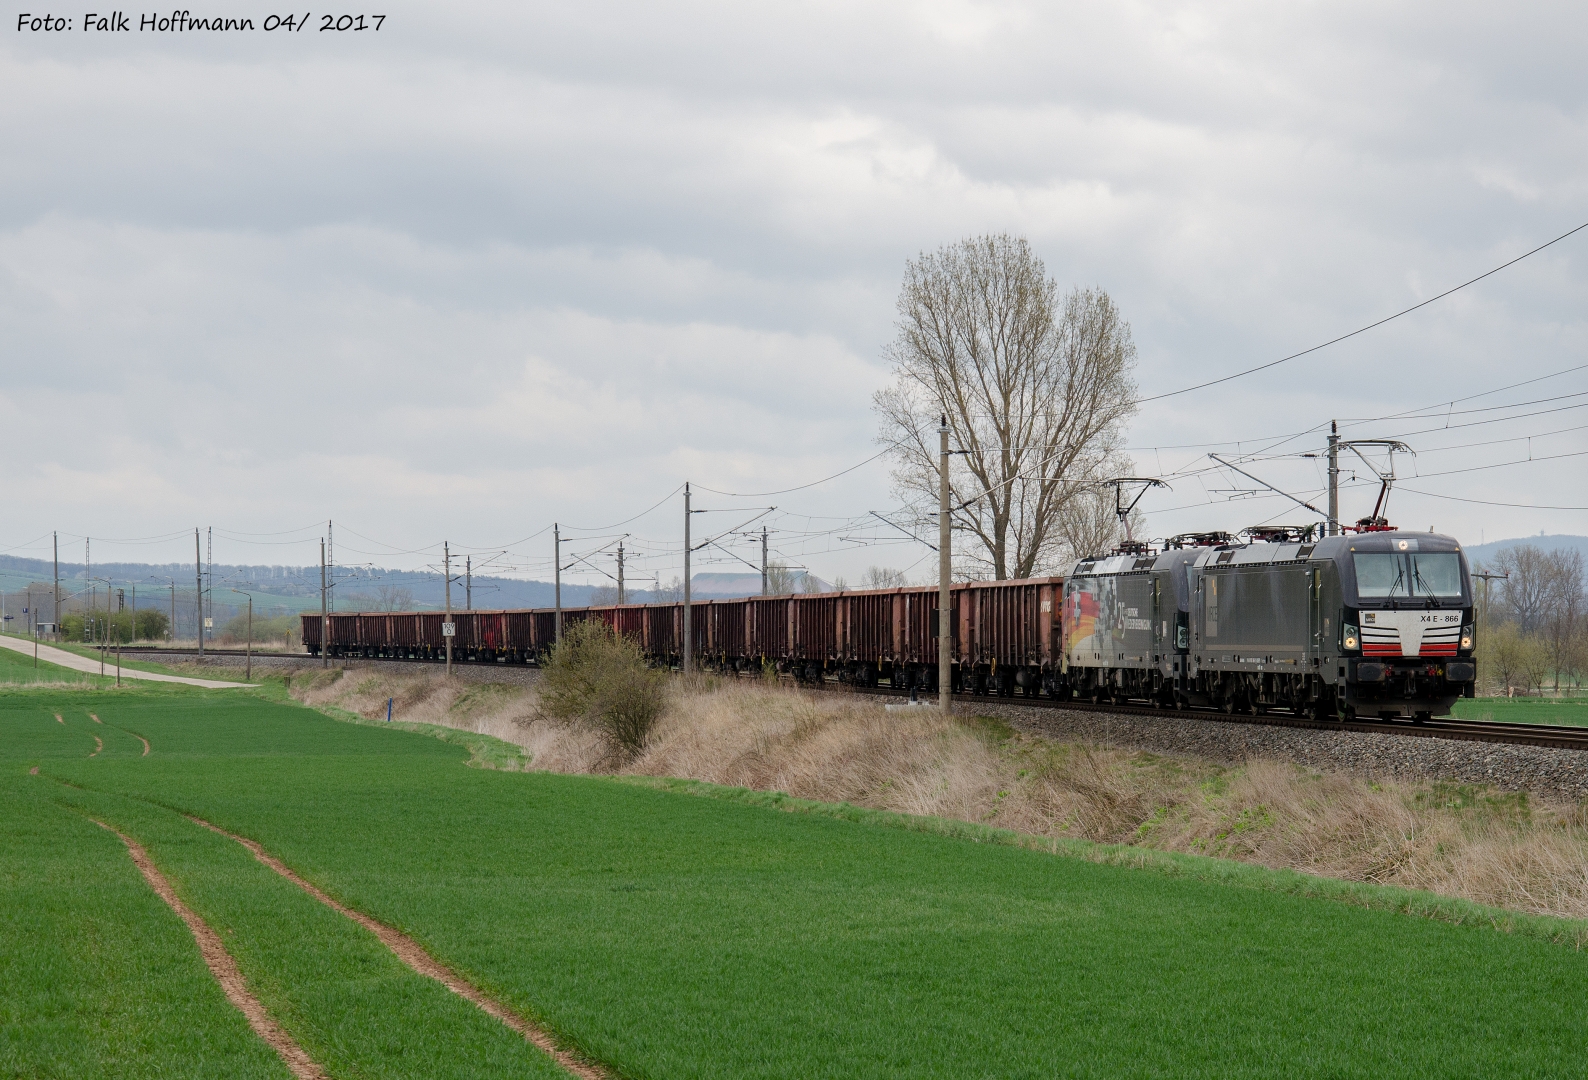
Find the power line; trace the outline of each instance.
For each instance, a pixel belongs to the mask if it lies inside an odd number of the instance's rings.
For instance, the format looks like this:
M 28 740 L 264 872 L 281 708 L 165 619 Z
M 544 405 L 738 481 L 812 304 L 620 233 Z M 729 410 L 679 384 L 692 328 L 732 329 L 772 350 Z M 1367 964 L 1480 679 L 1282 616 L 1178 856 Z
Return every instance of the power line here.
M 1484 500 L 1444 495 L 1414 489 L 1397 484 L 1397 490 L 1443 500 L 1490 506 L 1544 510 L 1581 511 L 1588 511 L 1588 506 L 1561 506 L 1525 504 Z
M 774 491 L 751 493 L 734 493 L 707 488 L 697 484 L 696 489 L 728 497 L 740 498 L 763 497 L 785 494 L 810 488 L 844 475 L 876 460 L 895 448 L 890 446 L 857 464 L 816 481 L 795 487 Z
M 1391 315 L 1317 345 L 1270 362 L 1219 378 L 1167 393 L 1137 399 L 1133 404 L 1140 404 L 1176 396 L 1220 384 L 1271 368 L 1318 351 L 1381 326 L 1455 293 L 1503 270 L 1563 240 L 1588 227 L 1586 222 L 1533 249 L 1454 287 Z

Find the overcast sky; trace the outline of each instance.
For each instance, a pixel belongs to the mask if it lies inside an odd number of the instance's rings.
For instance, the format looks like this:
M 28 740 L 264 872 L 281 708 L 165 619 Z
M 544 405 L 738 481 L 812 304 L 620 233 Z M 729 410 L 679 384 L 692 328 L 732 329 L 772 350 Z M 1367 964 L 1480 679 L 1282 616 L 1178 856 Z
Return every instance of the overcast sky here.
M 19 31 L 12 0 L 0 44 L 0 437 L 4 445 L 0 548 L 43 555 L 52 529 L 107 560 L 191 558 L 187 541 L 111 543 L 215 526 L 217 562 L 313 563 L 322 519 L 337 520 L 337 562 L 425 566 L 442 540 L 480 554 L 524 539 L 501 564 L 549 577 L 552 521 L 569 524 L 576 556 L 629 531 L 638 576 L 679 571 L 683 480 L 729 493 L 785 490 L 850 468 L 878 453 L 870 395 L 891 378 L 883 359 L 905 260 L 970 235 L 1005 230 L 1028 238 L 1059 283 L 1106 288 L 1133 326 L 1143 395 L 1162 394 L 1279 358 L 1402 310 L 1588 221 L 1587 11 L 1578 4 L 789 4 L 387 4 L 379 31 L 209 33 L 93 33 Z M 1315 451 L 1330 418 L 1376 418 L 1451 402 L 1437 417 L 1353 423 L 1353 437 L 1403 436 L 1415 449 L 1389 511 L 1398 524 L 1479 539 L 1588 529 L 1588 508 L 1588 456 L 1457 471 L 1587 450 L 1588 418 L 1588 368 L 1495 394 L 1492 390 L 1588 363 L 1588 229 L 1499 274 L 1368 334 L 1254 376 L 1142 405 L 1128 439 L 1139 472 L 1176 477 L 1142 503 L 1152 535 L 1309 517 L 1277 498 L 1230 500 L 1234 474 L 1199 473 L 1209 452 L 1284 452 Z M 852 520 L 898 507 L 881 459 L 825 484 L 763 499 L 701 494 L 697 529 L 727 530 L 774 502 L 774 550 L 830 579 L 878 564 L 928 570 L 927 549 Z M 1310 500 L 1324 485 L 1317 460 L 1292 456 L 1245 467 Z M 192 13 L 265 19 L 271 8 L 228 1 Z M 1366 515 L 1377 487 L 1348 488 L 1342 516 Z

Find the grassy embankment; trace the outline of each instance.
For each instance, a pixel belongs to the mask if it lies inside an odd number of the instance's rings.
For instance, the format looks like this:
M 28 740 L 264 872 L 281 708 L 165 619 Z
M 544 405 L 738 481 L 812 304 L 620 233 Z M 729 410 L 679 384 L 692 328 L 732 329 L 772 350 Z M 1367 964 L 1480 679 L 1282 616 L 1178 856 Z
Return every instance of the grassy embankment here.
M 1577 1069 L 1588 1024 L 1575 1004 L 1588 992 L 1588 958 L 1542 938 L 1583 933 L 1581 925 L 1512 918 L 1450 901 L 1189 857 L 1120 852 L 1157 870 L 1106 864 L 1104 850 L 1051 842 L 1086 858 L 1055 858 L 1009 832 L 716 789 L 711 799 L 610 779 L 464 768 L 466 750 L 380 727 L 341 724 L 253 693 L 143 690 L 118 694 L 9 692 L 0 701 L 7 788 L 43 810 L 82 805 L 140 839 L 197 910 L 226 930 L 245 973 L 293 1034 L 342 1075 L 436 1075 L 393 1049 L 409 1033 L 424 1045 L 473 1046 L 443 990 L 431 996 L 304 904 L 238 850 L 170 812 L 184 809 L 257 840 L 341 900 L 404 928 L 455 967 L 625 1075 L 755 1076 L 1172 1075 L 1180 1076 L 1557 1074 Z M 12 732 L 57 726 L 50 711 L 92 712 L 151 739 L 153 755 L 131 757 L 133 744 L 88 760 L 83 745 L 13 752 Z M 23 959 L 12 988 L 38 988 L 45 980 Z M 1407 918 L 1394 908 L 1421 910 L 1440 918 Z M 1332 892 L 1350 904 L 1301 895 Z

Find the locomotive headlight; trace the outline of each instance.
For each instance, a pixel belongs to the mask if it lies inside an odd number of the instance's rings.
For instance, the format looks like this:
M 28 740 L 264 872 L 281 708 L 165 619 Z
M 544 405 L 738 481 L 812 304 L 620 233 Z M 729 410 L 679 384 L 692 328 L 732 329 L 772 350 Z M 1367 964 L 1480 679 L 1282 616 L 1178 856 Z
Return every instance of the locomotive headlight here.
M 1358 646 L 1358 629 L 1355 625 L 1346 624 L 1342 626 L 1342 645 L 1347 650 L 1355 650 Z
M 1469 650 L 1473 648 L 1474 642 L 1474 636 L 1473 627 L 1469 625 L 1462 628 L 1460 642 L 1460 648 L 1464 650 Z

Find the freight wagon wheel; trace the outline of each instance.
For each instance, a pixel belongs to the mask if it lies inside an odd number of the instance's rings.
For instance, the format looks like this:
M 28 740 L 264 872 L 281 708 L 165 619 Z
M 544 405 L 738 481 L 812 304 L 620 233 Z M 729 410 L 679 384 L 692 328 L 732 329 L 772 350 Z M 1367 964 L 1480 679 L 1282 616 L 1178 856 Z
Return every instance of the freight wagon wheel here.
M 1432 713 L 1426 711 L 1415 713 L 1413 719 L 1414 725 L 1424 725 L 1431 719 Z

